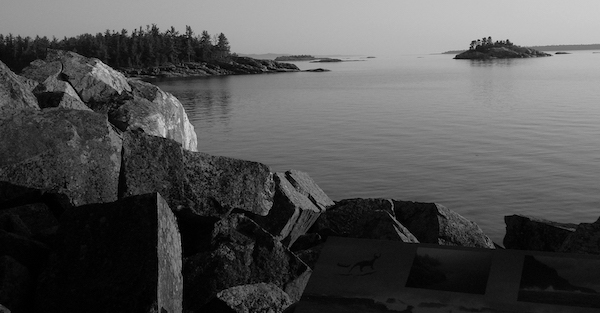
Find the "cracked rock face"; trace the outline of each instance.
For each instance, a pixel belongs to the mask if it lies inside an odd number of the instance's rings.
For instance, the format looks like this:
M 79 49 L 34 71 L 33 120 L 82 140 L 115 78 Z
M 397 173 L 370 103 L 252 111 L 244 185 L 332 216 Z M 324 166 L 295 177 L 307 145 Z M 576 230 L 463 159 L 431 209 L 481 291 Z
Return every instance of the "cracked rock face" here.
M 5 119 L 23 110 L 33 111 L 34 110 L 39 110 L 37 99 L 33 94 L 29 85 L 24 83 L 23 78 L 17 75 L 8 68 L 5 64 L 0 61 L 0 119 Z
M 141 132 L 124 132 L 124 144 L 121 197 L 156 191 L 160 192 L 174 209 L 185 210 L 201 216 L 223 217 L 233 210 L 238 209 L 261 215 L 267 215 L 272 206 L 274 189 L 273 175 L 268 166 L 255 162 L 210 155 L 204 153 L 187 151 L 179 144 L 172 140 L 148 135 Z
M 0 180 L 23 186 L 50 190 L 68 195 L 73 205 L 115 201 L 117 197 L 118 180 L 121 162 L 121 137 L 114 132 L 104 115 L 89 111 L 53 109 L 20 113 L 9 120 L 0 120 Z

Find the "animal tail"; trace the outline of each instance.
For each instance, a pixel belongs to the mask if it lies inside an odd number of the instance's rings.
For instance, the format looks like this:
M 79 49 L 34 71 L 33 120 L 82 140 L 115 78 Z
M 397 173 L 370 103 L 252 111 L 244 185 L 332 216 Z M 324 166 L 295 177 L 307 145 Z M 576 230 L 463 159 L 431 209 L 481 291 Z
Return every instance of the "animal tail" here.
M 342 267 L 349 267 L 352 265 L 350 264 L 337 263 L 337 266 Z

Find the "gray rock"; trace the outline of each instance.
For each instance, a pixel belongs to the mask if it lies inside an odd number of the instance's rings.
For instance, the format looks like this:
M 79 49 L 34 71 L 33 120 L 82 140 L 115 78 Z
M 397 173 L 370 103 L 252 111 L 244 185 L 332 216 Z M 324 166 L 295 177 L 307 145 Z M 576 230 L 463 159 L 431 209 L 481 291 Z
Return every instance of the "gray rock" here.
M 28 311 L 32 299 L 33 278 L 28 269 L 13 258 L 5 255 L 0 257 L 0 302 L 5 306 L 14 312 L 24 312 Z M 0 312 L 3 312 L 1 304 L 0 306 Z
M 156 86 L 142 81 L 129 79 L 128 81 L 132 89 L 133 96 L 132 99 L 126 100 L 123 104 L 109 113 L 109 120 L 123 131 L 138 128 L 143 129 L 145 133 L 156 136 L 172 139 L 182 144 L 185 149 L 193 151 L 197 151 L 197 139 L 193 125 L 189 122 L 188 117 L 180 101 L 171 94 L 163 91 Z
M 403 225 L 422 243 L 431 243 L 445 245 L 486 248 L 494 249 L 495 246 L 489 237 L 485 235 L 479 226 L 473 222 L 468 220 L 457 213 L 441 205 L 434 203 L 423 203 L 393 200 L 395 213 L 398 221 Z
M 306 284 L 310 269 L 299 259 L 278 241 L 249 218 L 239 214 L 233 214 L 217 222 L 214 227 L 210 240 L 211 244 L 209 249 L 186 259 L 184 267 L 184 300 L 185 308 L 192 311 L 198 311 L 220 292 L 232 287 L 249 284 L 264 283 L 270 283 L 285 291 L 291 296 L 292 301 L 298 301 L 300 295 Z
M 411 243 L 418 243 L 419 241 L 413 234 L 396 219 L 393 202 L 387 199 L 360 199 L 348 199 L 339 201 L 324 214 L 319 219 L 316 225 L 318 231 L 325 235 L 334 235 L 343 237 L 373 239 L 396 240 Z
M 275 188 L 274 204 L 268 215 L 264 217 L 253 217 L 259 224 L 289 247 L 312 226 L 317 219 L 326 209 L 335 203 L 316 184 L 307 174 L 299 171 L 292 170 L 284 173 L 276 173 L 274 178 L 276 187 Z
M 85 110 L 92 111 L 79 97 L 77 93 L 69 83 L 58 79 L 57 76 L 50 76 L 35 88 L 33 92 L 36 96 L 40 107 L 45 108 L 56 107 L 70 109 Z
M 82 100 L 87 103 L 95 102 L 98 103 L 110 101 L 127 91 L 132 91 L 124 75 L 108 66 L 99 60 L 94 58 L 87 58 L 73 52 L 61 50 L 47 49 L 46 62 L 53 64 L 53 62 L 60 62 L 62 66 L 61 74 L 73 87 L 77 92 Z
M 593 223 L 582 223 L 577 226 L 574 232 L 567 237 L 560 248 L 559 252 L 592 254 L 600 254 L 600 219 L 599 219 Z
M 215 297 L 204 309 L 208 312 L 224 312 L 247 313 L 279 313 L 283 311 L 293 303 L 288 295 L 276 285 L 263 283 L 245 285 L 232 287 L 219 292 Z
M 68 196 L 73 205 L 102 202 L 116 201 L 121 158 L 121 140 L 107 121 L 106 116 L 93 112 L 78 110 L 66 110 L 53 108 L 40 111 L 20 113 L 7 120 L 0 120 L 0 160 L 0 180 L 27 187 L 51 190 Z
M 577 225 L 565 223 L 558 223 L 542 219 L 520 215 L 504 216 L 506 227 L 506 233 L 503 242 L 506 249 L 549 251 L 554 252 L 558 252 L 565 240 L 570 234 L 574 232 Z
M 1 304 L 0 305 L 0 313 L 11 313 L 11 311 L 7 308 Z
M 31 111 L 40 109 L 37 100 L 31 91 L 31 87 L 24 83 L 23 79 L 10 70 L 5 64 L 0 61 L 0 120 L 11 117 L 14 114 L 26 110 Z
M 172 140 L 148 135 L 141 132 L 125 132 L 124 136 L 121 196 L 127 196 L 157 191 L 163 195 L 171 207 L 177 210 L 188 210 L 198 215 L 221 217 L 226 215 L 234 209 L 244 210 L 259 215 L 267 215 L 272 205 L 274 189 L 272 174 L 266 165 L 255 162 L 210 155 L 203 153 L 184 150 L 181 145 Z
M 159 194 L 154 193 L 122 199 L 113 203 L 91 204 L 67 210 L 62 217 L 58 237 L 57 258 L 46 274 L 46 278 L 39 287 L 37 309 L 41 312 L 182 312 L 182 265 L 180 237 L 174 214 Z

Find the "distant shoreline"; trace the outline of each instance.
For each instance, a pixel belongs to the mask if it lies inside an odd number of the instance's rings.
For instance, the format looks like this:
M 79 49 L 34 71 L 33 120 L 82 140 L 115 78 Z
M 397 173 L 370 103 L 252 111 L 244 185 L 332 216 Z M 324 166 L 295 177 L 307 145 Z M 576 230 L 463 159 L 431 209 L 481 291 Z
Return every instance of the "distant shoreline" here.
M 578 45 L 557 45 L 535 46 L 527 46 L 525 47 L 541 51 L 553 51 L 572 50 L 570 51 L 577 50 L 600 50 L 600 44 L 582 44 Z M 467 50 L 465 49 L 463 50 L 452 50 L 443 52 L 440 54 L 458 54 Z

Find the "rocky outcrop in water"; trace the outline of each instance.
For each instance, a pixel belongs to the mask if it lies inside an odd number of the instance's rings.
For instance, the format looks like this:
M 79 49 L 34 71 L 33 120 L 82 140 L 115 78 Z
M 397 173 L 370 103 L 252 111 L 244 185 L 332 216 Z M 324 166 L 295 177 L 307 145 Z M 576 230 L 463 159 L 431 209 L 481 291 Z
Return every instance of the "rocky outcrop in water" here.
M 455 56 L 454 59 L 472 59 L 479 60 L 496 59 L 519 58 L 523 58 L 542 57 L 551 56 L 550 54 L 533 49 L 524 47 L 516 46 L 505 46 L 501 47 L 493 47 L 488 49 L 484 51 L 472 50 L 468 50 L 461 53 Z
M 164 65 L 157 67 L 146 68 L 142 69 L 134 68 L 121 68 L 120 70 L 126 75 L 132 77 L 159 77 L 163 78 L 172 77 L 196 77 L 229 75 L 252 74 L 277 73 L 294 72 L 300 71 L 296 65 L 268 60 L 255 59 L 247 57 L 237 57 L 233 56 L 230 61 L 226 62 L 206 63 L 189 62 L 185 63 Z
M 492 247 L 476 225 L 440 205 L 383 199 L 351 199 L 334 203 L 306 173 L 292 170 L 276 174 L 265 164 L 196 152 L 196 137 L 181 103 L 171 95 L 150 84 L 129 79 L 95 59 L 88 59 L 71 52 L 53 51 L 46 60 L 35 61 L 23 72 L 28 78 L 18 76 L 0 64 L 1 91 L 0 98 L 0 246 L 0 304 L 13 312 L 95 312 L 118 311 L 155 312 L 228 312 L 264 311 L 281 312 L 300 299 L 324 240 L 331 235 L 484 247 Z M 239 63 L 256 69 L 256 62 L 243 59 Z M 268 70 L 271 63 L 258 62 Z
M 563 244 L 566 238 L 575 231 L 577 224 L 558 223 L 538 218 L 519 215 L 513 215 L 509 216 L 505 216 L 506 232 L 503 242 L 505 248 L 510 249 L 527 250 L 550 251 L 558 252 Z
M 553 222 L 537 218 L 516 215 L 505 217 L 507 231 L 504 240 L 505 248 L 523 250 L 532 250 L 556 252 L 571 253 L 594 254 L 600 254 L 600 219 L 592 223 L 584 223 L 578 224 Z

